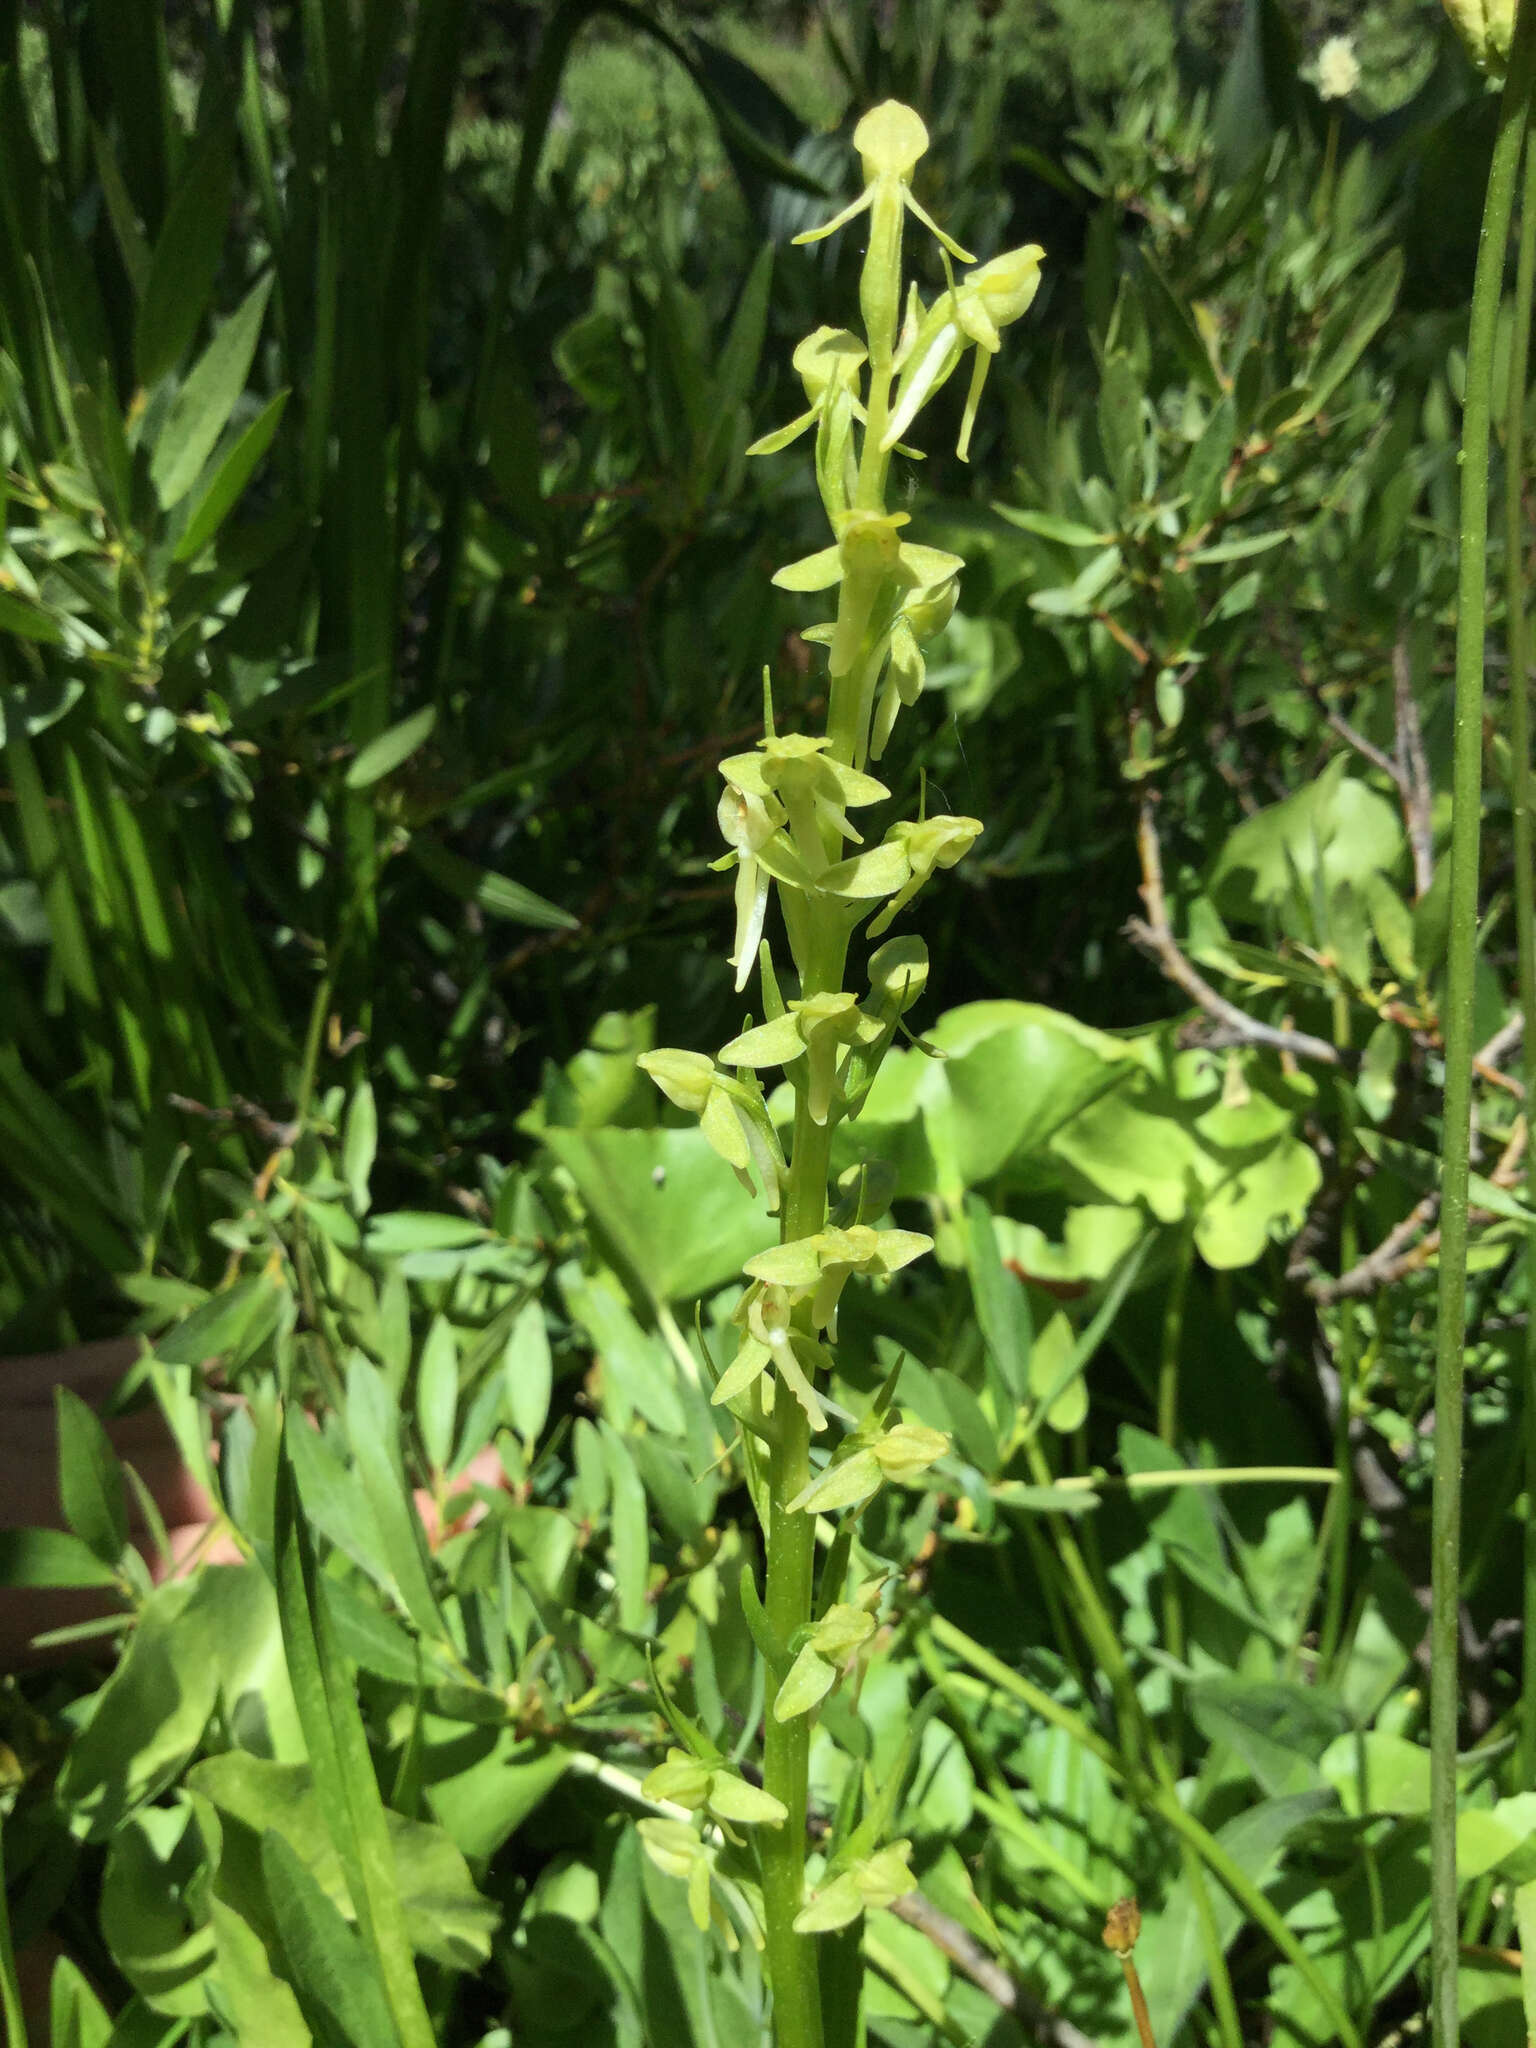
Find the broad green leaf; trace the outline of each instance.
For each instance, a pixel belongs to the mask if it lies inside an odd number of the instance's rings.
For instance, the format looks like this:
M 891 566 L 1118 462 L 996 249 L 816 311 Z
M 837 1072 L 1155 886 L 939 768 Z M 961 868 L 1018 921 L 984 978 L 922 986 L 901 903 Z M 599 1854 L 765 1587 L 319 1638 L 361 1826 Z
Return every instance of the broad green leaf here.
M 312 2048 L 312 2038 L 290 1985 L 274 1971 L 264 1942 L 247 1920 L 215 1891 L 209 1899 L 210 1921 L 214 1935 L 219 1990 L 233 2022 L 237 2040 L 263 2043 L 263 2048 Z
M 203 1618 L 194 1611 L 197 1583 L 181 1579 L 159 1587 L 145 1603 L 120 1661 L 98 1695 L 91 1717 L 70 1748 L 57 1788 L 62 1805 L 85 1823 L 89 1840 L 106 1840 L 135 1808 L 161 1791 L 177 1777 L 194 1754 L 216 1702 L 219 1672 L 208 1654 Z
M 1169 2043 L 1181 2037 L 1183 2022 L 1206 1981 L 1207 1970 L 1201 1908 L 1193 1892 L 1189 1864 L 1172 1884 L 1161 1912 L 1145 1914 L 1137 1959 L 1157 2041 Z M 1271 1880 L 1286 1842 L 1299 1828 L 1332 1804 L 1328 1790 L 1314 1790 L 1252 1806 L 1216 1831 L 1217 1841 L 1248 1879 L 1263 1888 Z M 1227 1948 L 1244 1927 L 1243 1911 L 1209 1873 L 1199 1877 L 1221 1946 Z
M 215 1943 L 211 1926 L 188 1915 L 185 1893 L 196 1883 L 203 1863 L 202 1842 L 192 1819 L 192 1806 L 184 1792 L 172 1805 L 144 1807 L 111 1837 L 102 1883 L 99 1909 L 100 1927 L 114 1960 L 137 1992 L 159 2013 L 189 2017 L 207 2010 L 203 1980 L 214 1960 Z
M 428 705 L 392 725 L 360 749 L 348 768 L 345 778 L 345 788 L 355 792 L 367 789 L 400 766 L 426 741 L 435 727 L 437 716 L 436 706 Z
M 1352 1815 L 1382 1813 L 1417 1816 L 1428 1813 L 1430 1793 L 1429 1750 L 1381 1729 L 1362 1733 L 1340 1735 L 1323 1755 L 1319 1766 L 1325 1779 L 1335 1787 L 1345 1811 Z
M 429 1807 L 462 1854 L 478 1862 L 490 1858 L 540 1804 L 570 1768 L 573 1754 L 568 1749 L 518 1737 L 511 1729 L 499 1731 L 490 1750 L 473 1762 L 442 1777 L 429 1747 L 426 1794 Z M 462 1725 L 443 1723 L 443 1758 L 460 1759 L 463 1752 Z
M 127 1512 L 123 1472 L 105 1430 L 95 1413 L 69 1388 L 61 1384 L 55 1388 L 58 1443 L 59 1495 L 68 1525 L 105 1566 L 116 1566 L 127 1543 Z
M 1345 880 L 1366 889 L 1368 873 L 1392 869 L 1403 845 L 1403 829 L 1396 809 L 1363 781 L 1346 773 L 1348 759 L 1341 754 L 1319 775 L 1291 795 L 1241 821 L 1222 846 L 1211 871 L 1210 891 L 1221 913 L 1252 922 L 1261 922 L 1263 907 L 1283 902 L 1297 885 L 1308 891 L 1319 871 L 1327 889 Z
M 654 1304 L 693 1299 L 739 1274 L 747 1259 L 777 1239 L 774 1223 L 743 1189 L 696 1129 L 579 1131 L 550 1128 L 543 1133 L 543 1144 L 570 1173 L 585 1205 L 622 1262 L 626 1275 Z
M 1218 1672 L 1203 1678 L 1189 1689 L 1190 1708 L 1196 1724 L 1212 1743 L 1225 1743 L 1242 1760 L 1265 1795 L 1280 1796 L 1317 1788 L 1322 1782 L 1317 1763 L 1329 1745 L 1343 1730 L 1346 1714 L 1316 1688 L 1282 1680 L 1252 1680 Z
M 1495 1868 L 1506 1882 L 1518 1885 L 1536 1880 L 1536 1794 L 1528 1792 L 1501 1799 L 1490 1809 L 1464 1811 L 1458 1816 L 1456 1833 L 1458 1880 L 1465 1884 Z
M 286 408 L 289 390 L 278 391 L 239 433 L 190 506 L 185 525 L 173 551 L 172 560 L 184 564 L 194 559 L 213 539 L 267 451 Z
M 250 292 L 235 313 L 225 320 L 181 387 L 160 430 L 150 462 L 150 477 L 162 509 L 168 511 L 191 490 L 219 439 L 243 391 L 255 352 L 274 277 L 270 271 Z
M 354 1904 L 339 1856 L 329 1834 L 311 1770 L 303 1764 L 280 1764 L 238 1750 L 203 1759 L 188 1777 L 191 1789 L 217 1806 L 227 1836 L 236 1825 L 257 1838 L 268 1831 L 276 1832 L 303 1861 L 328 1900 L 349 1920 L 355 1918 Z M 411 1949 L 452 1969 L 475 1970 L 486 1962 L 498 1909 L 478 1892 L 464 1855 L 441 1826 L 387 1810 L 384 1816 Z M 463 1725 L 435 1720 L 436 1734 L 463 1737 Z
M 148 390 L 175 366 L 189 347 L 206 312 L 212 293 L 228 223 L 234 169 L 232 132 L 223 124 L 199 140 L 186 160 L 151 255 L 134 326 L 134 368 L 139 383 Z

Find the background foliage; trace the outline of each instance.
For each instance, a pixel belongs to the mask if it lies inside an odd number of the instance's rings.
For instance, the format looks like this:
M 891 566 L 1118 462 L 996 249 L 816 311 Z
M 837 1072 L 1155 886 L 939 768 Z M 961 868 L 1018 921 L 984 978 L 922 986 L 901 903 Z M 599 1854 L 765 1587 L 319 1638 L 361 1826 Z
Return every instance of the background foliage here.
M 1427 1928 L 1422 1701 L 1452 578 L 1461 341 L 1492 104 L 1428 4 L 1364 8 L 1357 95 L 1319 101 L 1311 63 L 1341 11 L 1319 6 L 1052 4 L 746 10 L 532 7 L 13 5 L 0 12 L 0 329 L 4 451 L 0 1318 L 8 1354 L 136 1327 L 154 1352 L 123 1398 L 162 1400 L 246 1560 L 150 1586 L 111 1449 L 84 1412 L 60 1411 L 67 1537 L 5 1540 L 9 1578 L 114 1588 L 113 1669 L 70 1664 L 0 1692 L 14 1940 L 61 1937 L 55 2042 L 725 2042 L 762 2031 L 756 1957 L 698 1929 L 631 1825 L 662 1736 L 648 1663 L 722 1750 L 744 1747 L 763 1703 L 738 1584 L 758 1530 L 701 1375 L 762 1226 L 698 1136 L 661 1118 L 634 1055 L 740 1026 L 721 958 L 731 884 L 711 871 L 716 759 L 756 735 L 764 661 L 791 716 L 819 685 L 770 570 L 818 536 L 804 465 L 743 462 L 746 443 L 796 410 L 787 345 L 853 299 L 856 253 L 788 242 L 852 189 L 851 117 L 888 93 L 919 106 L 936 139 L 921 195 L 981 254 L 1038 238 L 1048 283 L 1009 347 L 970 467 L 935 455 L 921 479 L 931 536 L 971 564 L 928 680 L 916 769 L 988 832 L 928 929 L 931 1045 L 893 1055 L 848 1144 L 894 1162 L 894 1209 L 939 1238 L 939 1262 L 889 1295 L 848 1295 L 837 1398 L 857 1413 L 901 1353 L 904 1404 L 955 1439 L 929 1483 L 865 1518 L 897 1594 L 862 1690 L 829 1706 L 914 1840 L 928 1919 L 873 1916 L 863 1935 L 872 2040 L 1134 2039 L 1101 1913 L 1134 1890 L 1157 2040 L 1384 2039 L 1419 2010 Z M 1505 1072 L 1515 1000 L 1503 677 L 1489 716 L 1467 1522 L 1464 2037 L 1523 2041 L 1511 1894 L 1529 1862 L 1530 1789 L 1513 1778 L 1521 1576 L 1519 1103 Z M 418 1956 L 423 2000 L 374 1964 L 394 1927 Z M 1170 1483 L 1169 1472 L 1279 1466 L 1308 1480 Z M 826 1743 L 815 1795 L 829 1819 L 849 1790 Z M 280 1425 L 278 1394 L 302 1396 L 318 1426 Z

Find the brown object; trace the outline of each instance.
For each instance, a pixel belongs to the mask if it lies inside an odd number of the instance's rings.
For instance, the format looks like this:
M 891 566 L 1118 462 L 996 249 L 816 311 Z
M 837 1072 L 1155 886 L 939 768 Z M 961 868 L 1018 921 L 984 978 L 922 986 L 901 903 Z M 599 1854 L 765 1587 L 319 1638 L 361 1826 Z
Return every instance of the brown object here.
M 1119 1959 L 1130 1999 L 1141 2048 L 1156 2048 L 1149 2012 L 1132 1953 L 1141 1933 L 1141 1917 L 1138 1902 L 1134 1897 L 1123 1897 L 1112 1904 L 1107 1916 L 1103 1936 L 1104 1943 Z
M 1104 1945 L 1120 1957 L 1130 1955 L 1140 1935 L 1141 1919 L 1138 1901 L 1133 1897 L 1123 1897 L 1114 1902 L 1107 1915 L 1103 1936 Z

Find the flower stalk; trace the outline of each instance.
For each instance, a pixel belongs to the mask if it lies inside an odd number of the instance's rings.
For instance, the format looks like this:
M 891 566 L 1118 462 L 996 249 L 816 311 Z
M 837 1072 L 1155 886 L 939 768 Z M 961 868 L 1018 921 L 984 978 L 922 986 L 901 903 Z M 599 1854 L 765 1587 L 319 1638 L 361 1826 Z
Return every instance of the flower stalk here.
M 738 1421 L 766 1536 L 763 1594 L 746 1574 L 742 1600 L 768 1677 L 760 1794 L 754 1799 L 668 1700 L 661 1709 L 682 1741 L 656 1778 L 726 1838 L 717 1846 L 678 1820 L 645 1823 L 652 1858 L 686 1882 L 696 1923 L 732 1934 L 714 1887 L 759 1897 L 776 2048 L 824 2048 L 817 1943 L 912 1889 L 906 1842 L 887 1840 L 896 1788 L 843 1821 L 808 1867 L 807 1792 L 811 1730 L 825 1699 L 845 1682 L 856 1688 L 876 1636 L 886 1574 L 859 1571 L 856 1518 L 884 1485 L 913 1483 L 949 1449 L 946 1435 L 900 1417 L 894 1373 L 861 1420 L 828 1400 L 840 1296 L 853 1278 L 882 1283 L 933 1246 L 926 1235 L 893 1227 L 886 1215 L 891 1177 L 868 1165 L 845 1177 L 835 1208 L 829 1195 L 835 1131 L 858 1108 L 928 970 L 923 942 L 904 930 L 877 947 L 849 989 L 850 942 L 882 939 L 939 872 L 957 865 L 983 829 L 977 819 L 919 815 L 866 839 L 861 819 L 891 794 L 870 770 L 926 682 L 922 647 L 944 628 L 956 604 L 961 558 L 908 538 L 910 514 L 886 509 L 890 468 L 920 410 L 974 351 L 959 452 L 965 458 L 983 382 L 1004 328 L 1030 307 L 1043 253 L 1033 244 L 979 265 L 923 211 L 910 184 L 929 137 L 915 111 L 890 101 L 864 115 L 853 136 L 866 180 L 861 198 L 801 241 L 816 240 L 868 214 L 868 240 L 858 296 L 864 336 L 821 326 L 794 350 L 808 408 L 748 450 L 767 457 L 814 430 L 816 477 L 832 540 L 774 575 L 780 589 L 836 593 L 834 617 L 803 632 L 827 650 L 828 714 L 823 735 L 778 733 L 766 678 L 764 736 L 756 750 L 721 761 L 723 868 L 736 870 L 733 962 L 738 990 L 759 970 L 762 1013 L 715 1056 L 663 1048 L 640 1061 L 671 1101 L 698 1118 L 705 1138 L 780 1219 L 781 1244 L 749 1261 L 735 1318 L 740 1347 L 716 1378 L 713 1401 Z M 947 286 L 929 306 L 902 278 L 903 236 L 912 221 L 938 239 Z M 787 1145 L 763 1078 L 781 1070 L 794 1106 Z M 791 970 L 781 990 L 768 914 L 776 898 Z M 818 1581 L 816 1527 L 823 1515 L 839 1526 Z
M 1435 2048 L 1457 2048 L 1459 1944 L 1456 1847 L 1461 1497 L 1475 961 L 1477 948 L 1490 443 L 1496 334 L 1516 181 L 1536 70 L 1536 0 L 1522 0 L 1515 20 L 1486 194 L 1469 323 L 1462 443 L 1449 942 L 1444 1010 L 1446 1044 L 1435 1397 L 1436 1431 L 1431 1539 L 1432 1567 L 1430 1714 L 1431 1788 L 1431 2018 Z M 1500 56 L 1497 9 L 1478 11 L 1489 65 Z M 1473 8 L 1450 7 L 1465 32 Z

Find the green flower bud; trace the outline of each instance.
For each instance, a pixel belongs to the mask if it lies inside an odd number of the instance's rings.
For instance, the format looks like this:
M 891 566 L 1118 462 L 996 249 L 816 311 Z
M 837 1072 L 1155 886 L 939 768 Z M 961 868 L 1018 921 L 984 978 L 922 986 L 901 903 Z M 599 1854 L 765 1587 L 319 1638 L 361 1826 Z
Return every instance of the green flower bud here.
M 716 1081 L 715 1063 L 705 1054 L 674 1048 L 659 1048 L 639 1055 L 636 1062 L 652 1079 L 667 1099 L 689 1114 L 702 1116 Z
M 918 1000 L 925 987 L 929 971 L 928 949 L 922 938 L 916 935 L 907 935 L 886 942 L 869 956 L 867 971 L 872 994 L 879 998 L 879 1007 L 883 1010 L 889 1004 L 898 1006 L 903 1012 Z
M 641 1791 L 646 1798 L 659 1801 L 666 1800 L 695 1812 L 703 1806 L 708 1796 L 713 1767 L 683 1750 L 671 1746 L 665 1762 L 655 1767 L 642 1782 Z M 689 1832 L 689 1844 L 696 1840 Z
M 806 1934 L 835 1931 L 852 1924 L 864 1911 L 884 1908 L 917 1887 L 909 1865 L 911 1842 L 900 1839 L 868 1858 L 860 1859 L 815 1891 L 794 1921 L 795 1931 Z
M 951 1440 L 948 1434 L 920 1424 L 898 1423 L 871 1442 L 871 1450 L 885 1476 L 905 1481 L 925 1470 L 948 1452 Z
M 1515 21 L 1515 0 L 1444 0 L 1446 10 L 1474 61 L 1483 70 L 1496 78 L 1501 77 L 1507 65 Z
M 860 156 L 867 185 L 883 176 L 909 183 L 912 170 L 928 149 L 930 139 L 924 122 L 914 110 L 895 100 L 887 100 L 864 114 L 854 130 L 854 147 Z

